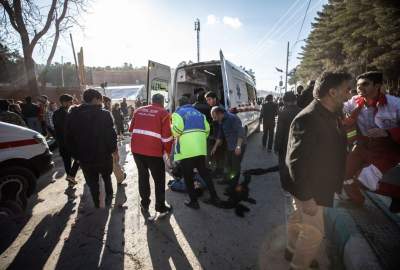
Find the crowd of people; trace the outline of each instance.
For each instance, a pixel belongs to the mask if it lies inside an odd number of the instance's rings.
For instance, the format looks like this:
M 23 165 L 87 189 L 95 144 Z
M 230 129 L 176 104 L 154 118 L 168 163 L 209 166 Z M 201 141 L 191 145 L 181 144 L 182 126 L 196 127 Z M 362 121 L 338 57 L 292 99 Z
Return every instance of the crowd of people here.
M 350 74 L 343 72 L 325 72 L 315 81 L 311 81 L 304 90 L 300 85 L 296 93 L 286 92 L 282 98 L 282 104 L 275 102 L 272 95 L 267 96 L 262 106 L 259 120 L 263 127 L 262 147 L 278 156 L 281 185 L 286 194 L 294 197 L 295 209 L 288 219 L 288 243 L 285 256 L 293 269 L 305 269 L 316 264 L 314 258 L 324 234 L 322 209 L 333 206 L 334 197 L 350 200 L 361 206 L 364 202 L 363 189 L 393 198 L 390 211 L 400 212 L 400 183 L 385 180 L 386 173 L 397 170 L 400 159 L 400 99 L 385 93 L 382 72 L 367 72 L 356 77 L 356 90 L 352 86 L 354 80 Z M 214 180 L 222 179 L 216 183 L 235 188 L 240 183 L 241 165 L 246 149 L 246 132 L 239 117 L 220 105 L 217 95 L 213 92 L 197 91 L 194 104 L 186 95 L 179 97 L 177 110 L 171 114 L 164 107 L 164 97 L 158 93 L 152 96 L 150 105 L 141 106 L 132 111 L 129 129 L 131 136 L 131 149 L 138 172 L 138 184 L 142 212 L 148 214 L 151 200 L 150 173 L 154 181 L 156 212 L 166 216 L 173 208 L 165 202 L 166 171 L 171 172 L 175 167 L 180 167 L 188 198 L 183 204 L 192 209 L 199 209 L 198 194 L 195 190 L 195 178 L 200 176 L 210 193 L 204 202 L 218 207 L 222 203 L 214 185 Z M 105 205 L 110 206 L 114 195 L 110 175 L 114 172 L 119 184 L 127 177 L 119 165 L 117 136 L 123 136 L 125 129 L 124 119 L 130 114 L 125 100 L 120 104 L 111 105 L 111 100 L 92 88 L 84 91 L 82 104 L 76 105 L 72 96 L 65 94 L 60 97 L 58 110 L 45 96 L 40 97 L 38 106 L 28 97 L 22 105 L 0 101 L 0 119 L 51 134 L 56 138 L 65 167 L 66 177 L 71 187 L 76 184 L 75 175 L 81 167 L 95 206 L 100 208 L 99 185 L 100 178 L 105 184 Z

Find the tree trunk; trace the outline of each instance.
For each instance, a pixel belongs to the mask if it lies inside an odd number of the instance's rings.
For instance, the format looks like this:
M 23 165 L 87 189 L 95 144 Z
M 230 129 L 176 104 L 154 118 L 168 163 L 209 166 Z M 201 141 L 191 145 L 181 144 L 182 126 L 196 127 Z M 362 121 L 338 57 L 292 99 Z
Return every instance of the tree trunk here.
M 24 52 L 24 63 L 26 75 L 27 83 L 27 85 L 29 89 L 30 94 L 32 97 L 36 97 L 40 95 L 39 89 L 38 87 L 35 69 L 35 65 L 34 60 L 33 60 L 31 55 L 26 55 Z

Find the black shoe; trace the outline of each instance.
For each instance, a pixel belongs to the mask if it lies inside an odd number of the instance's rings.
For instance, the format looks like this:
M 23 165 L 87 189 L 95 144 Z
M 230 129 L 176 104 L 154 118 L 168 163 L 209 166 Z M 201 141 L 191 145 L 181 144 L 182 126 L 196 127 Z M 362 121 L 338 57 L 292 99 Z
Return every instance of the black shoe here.
M 188 200 L 183 203 L 188 207 L 193 209 L 198 210 L 200 207 L 197 201 L 192 201 Z
M 285 260 L 288 260 L 286 261 L 291 262 L 293 258 L 293 254 L 294 253 L 290 252 L 286 247 L 284 255 Z M 315 259 L 310 263 L 310 267 L 313 268 L 319 268 L 319 263 Z

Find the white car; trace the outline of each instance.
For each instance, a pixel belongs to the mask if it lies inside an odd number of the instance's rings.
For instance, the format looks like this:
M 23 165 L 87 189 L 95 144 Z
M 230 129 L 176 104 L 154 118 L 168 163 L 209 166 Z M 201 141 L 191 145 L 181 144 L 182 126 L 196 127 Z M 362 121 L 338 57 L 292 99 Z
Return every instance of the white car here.
M 53 167 L 52 154 L 50 151 L 45 138 L 39 133 L 33 130 L 4 122 L 0 122 L 0 217 L 18 215 L 26 208 L 27 202 L 27 198 L 35 192 L 37 178 L 44 173 Z

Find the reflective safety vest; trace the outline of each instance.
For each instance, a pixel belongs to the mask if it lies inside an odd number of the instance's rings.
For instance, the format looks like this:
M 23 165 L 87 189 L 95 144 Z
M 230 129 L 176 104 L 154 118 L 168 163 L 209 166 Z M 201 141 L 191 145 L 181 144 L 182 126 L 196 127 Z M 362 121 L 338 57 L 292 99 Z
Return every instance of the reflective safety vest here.
M 207 138 L 210 131 L 210 127 L 204 115 L 197 110 L 191 105 L 185 105 L 178 108 L 176 112 L 172 114 L 172 135 L 176 138 L 174 152 L 174 160 L 179 160 L 199 156 L 207 156 Z

